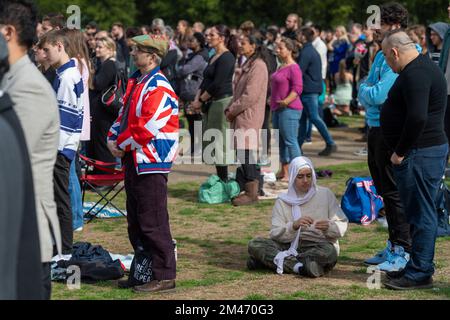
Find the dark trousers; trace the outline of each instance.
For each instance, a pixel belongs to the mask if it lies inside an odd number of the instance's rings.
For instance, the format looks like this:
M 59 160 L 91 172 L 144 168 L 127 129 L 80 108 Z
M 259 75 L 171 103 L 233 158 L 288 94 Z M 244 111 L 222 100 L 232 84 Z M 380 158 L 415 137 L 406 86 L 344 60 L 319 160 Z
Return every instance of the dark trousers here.
M 195 147 L 195 134 L 194 136 L 195 121 L 202 121 L 202 115 L 200 114 L 186 114 L 186 117 L 188 121 L 188 128 L 190 135 L 190 141 L 191 151 L 191 155 L 194 155 Z M 201 148 L 201 137 L 199 137 L 200 141 L 199 140 L 200 146 L 200 150 Z M 199 133 L 202 134 L 202 132 Z
M 269 104 L 266 104 L 265 110 L 265 114 L 263 124 L 261 129 L 266 130 L 266 135 L 262 135 L 262 139 L 266 140 L 262 140 L 263 144 L 262 149 L 262 154 L 267 156 L 268 157 L 271 151 L 271 146 L 270 142 L 271 142 L 270 121 L 270 117 L 271 113 L 270 106 Z
M 43 290 L 43 294 L 42 296 L 44 300 L 50 300 L 51 298 L 51 264 L 49 263 L 42 263 L 42 276 Z
M 402 246 L 407 252 L 411 252 L 411 244 L 410 227 L 407 221 L 402 204 L 396 182 L 393 176 L 391 160 L 392 152 L 385 144 L 379 127 L 373 127 L 369 129 L 368 140 L 368 166 L 377 191 L 383 198 L 386 217 L 388 223 L 389 239 L 394 245 Z
M 116 161 L 115 157 L 111 153 L 107 146 L 107 135 L 112 124 L 114 120 L 102 119 L 93 120 L 91 127 L 91 139 L 88 143 L 87 148 L 87 157 L 104 162 L 111 163 L 115 163 Z M 108 174 L 105 172 L 100 170 L 94 169 L 94 174 Z
M 450 146 L 450 94 L 448 97 L 447 104 L 447 108 L 445 114 L 444 122 L 444 126 L 447 138 Z
M 70 200 L 70 195 L 68 190 L 69 186 L 70 160 L 61 154 L 58 154 L 54 170 L 54 190 L 55 200 L 57 207 L 57 213 L 60 225 L 62 240 L 62 254 L 72 254 L 72 249 L 73 239 L 72 212 Z
M 437 212 L 435 202 L 437 191 L 445 169 L 446 159 L 448 151 L 448 143 L 443 145 L 412 150 L 400 165 L 394 165 L 393 170 L 400 194 L 404 206 L 407 219 L 411 226 L 412 244 L 410 259 L 405 268 L 405 277 L 409 278 L 416 281 L 422 281 L 431 277 L 434 272 L 434 266 L 433 262 L 437 232 Z
M 170 280 L 176 278 L 176 263 L 169 223 L 169 217 L 167 209 L 167 176 L 163 174 L 148 174 L 138 175 L 135 168 L 131 153 L 127 153 L 124 159 L 125 167 L 125 187 L 127 198 L 126 206 L 127 210 L 128 233 L 131 244 L 135 250 L 142 244 L 145 251 L 150 252 L 152 256 L 153 273 L 156 280 Z
M 216 166 L 216 171 L 218 176 L 222 181 L 227 182 L 228 180 L 228 166 Z
M 237 171 L 236 175 L 236 179 L 240 186 L 241 190 L 245 190 L 245 184 L 252 181 L 259 180 L 261 174 L 259 165 L 258 165 L 256 160 L 257 156 L 256 157 L 257 151 L 255 150 L 237 150 L 237 158 L 241 164 L 241 166 Z

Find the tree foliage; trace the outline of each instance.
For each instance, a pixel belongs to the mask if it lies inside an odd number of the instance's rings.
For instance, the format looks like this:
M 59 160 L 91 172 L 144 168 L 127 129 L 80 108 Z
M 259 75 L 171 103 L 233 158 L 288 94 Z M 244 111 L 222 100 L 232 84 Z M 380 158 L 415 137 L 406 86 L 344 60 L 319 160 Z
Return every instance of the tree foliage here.
M 71 14 L 67 14 L 67 8 L 71 5 L 78 5 L 81 10 L 81 18 L 82 26 L 93 20 L 97 22 L 102 29 L 108 30 L 114 22 L 119 21 L 127 25 L 133 25 L 138 22 L 136 20 L 137 11 L 135 2 L 131 0 L 126 1 L 122 0 L 60 0 L 56 1 L 52 0 L 36 0 L 37 5 L 41 16 L 46 14 L 55 12 L 62 13 L 67 17 Z
M 312 21 L 325 27 L 330 28 L 340 25 L 347 25 L 352 22 L 364 23 L 369 16 L 365 11 L 369 5 L 389 2 L 389 0 L 273 0 L 167 0 L 63 0 L 59 1 L 49 0 L 36 0 L 41 13 L 58 12 L 65 13 L 68 6 L 72 4 L 80 5 L 82 23 L 85 24 L 94 19 L 104 29 L 109 28 L 114 21 L 122 21 L 126 26 L 150 24 L 153 18 L 163 18 L 166 23 L 176 27 L 177 20 L 184 19 L 192 22 L 201 21 L 207 25 L 222 23 L 232 26 L 239 26 L 244 20 L 251 20 L 258 26 L 266 26 L 272 24 L 283 25 L 287 14 L 292 12 L 297 13 L 306 21 Z M 444 0 L 406 0 L 400 2 L 406 6 L 410 13 L 410 23 L 427 24 L 438 21 L 447 21 L 448 17 L 447 11 L 448 1 Z

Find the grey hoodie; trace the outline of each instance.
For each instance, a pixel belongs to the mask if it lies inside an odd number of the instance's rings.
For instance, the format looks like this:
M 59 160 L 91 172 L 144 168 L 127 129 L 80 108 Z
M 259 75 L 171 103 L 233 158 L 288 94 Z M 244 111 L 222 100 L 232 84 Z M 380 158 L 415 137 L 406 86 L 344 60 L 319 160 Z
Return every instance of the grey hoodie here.
M 431 31 L 435 32 L 439 35 L 443 42 L 448 29 L 450 28 L 450 24 L 442 22 L 438 22 L 433 24 L 432 24 L 427 28 L 426 33 L 426 37 L 428 49 L 431 53 L 436 51 L 438 47 L 436 47 L 432 44 L 430 34 L 431 36 Z

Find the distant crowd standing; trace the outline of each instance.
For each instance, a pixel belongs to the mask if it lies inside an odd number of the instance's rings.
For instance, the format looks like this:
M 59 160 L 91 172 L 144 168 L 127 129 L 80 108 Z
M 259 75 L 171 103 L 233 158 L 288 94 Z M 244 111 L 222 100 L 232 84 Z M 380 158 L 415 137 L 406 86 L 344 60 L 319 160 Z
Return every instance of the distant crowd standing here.
M 175 289 L 176 267 L 167 208 L 167 180 L 179 147 L 178 134 L 182 115 L 186 118 L 190 135 L 190 155 L 205 148 L 208 141 L 195 135 L 196 124 L 201 123 L 203 132 L 211 128 L 222 134 L 223 141 L 214 140 L 214 164 L 220 180 L 228 182 L 228 152 L 235 152 L 241 164 L 239 170 L 241 194 L 232 201 L 236 207 L 258 202 L 262 159 L 258 153 L 259 146 L 265 143 L 267 152 L 270 136 L 260 135 L 260 129 L 279 129 L 280 169 L 276 178 L 289 184 L 288 193 L 280 196 L 273 210 L 271 239 L 253 239 L 249 245 L 249 269 L 265 267 L 312 277 L 322 276 L 334 267 L 339 252 L 338 239 L 345 234 L 348 221 L 340 208 L 332 191 L 318 186 L 313 165 L 303 154 L 304 143 L 310 143 L 313 125 L 326 144 L 319 156 L 329 157 L 338 151 L 325 116 L 365 114 L 366 124 L 363 140 L 367 141 L 368 165 L 377 190 L 383 196 L 389 228 L 387 247 L 365 262 L 389 274 L 385 285 L 392 289 L 429 288 L 432 284 L 434 250 L 437 226 L 434 199 L 448 160 L 450 84 L 450 25 L 441 21 L 427 26 L 408 26 L 408 11 L 397 2 L 381 6 L 381 27 L 374 30 L 357 23 L 327 31 L 312 22 L 305 23 L 297 13 L 289 14 L 283 27 L 272 25 L 260 30 L 250 21 L 243 22 L 238 29 L 220 24 L 212 26 L 180 20 L 174 30 L 158 17 L 148 25 L 128 28 L 118 21 L 108 30 L 101 30 L 95 22 L 88 23 L 83 30 L 66 29 L 64 16 L 55 12 L 38 19 L 35 6 L 25 1 L 5 1 L 0 7 L 0 43 L 2 63 L 0 70 L 0 112 L 8 111 L 8 126 L 18 125 L 9 116 L 14 110 L 23 129 L 16 132 L 19 140 L 26 141 L 26 151 L 17 149 L 15 154 L 30 162 L 34 189 L 29 196 L 37 222 L 40 255 L 23 256 L 11 253 L 9 258 L 40 266 L 41 272 L 27 273 L 32 281 L 11 277 L 7 286 L 0 287 L 0 298 L 51 298 L 50 261 L 54 255 L 72 253 L 73 232 L 83 230 L 83 208 L 79 181 L 80 167 L 79 154 L 124 167 L 129 240 L 134 249 L 141 247 L 152 253 L 154 281 L 133 289 L 138 292 L 158 292 Z M 257 133 L 255 140 L 236 134 L 228 137 L 228 129 Z M 23 288 L 42 283 L 40 292 Z M 235 142 L 233 150 L 226 149 L 228 140 Z

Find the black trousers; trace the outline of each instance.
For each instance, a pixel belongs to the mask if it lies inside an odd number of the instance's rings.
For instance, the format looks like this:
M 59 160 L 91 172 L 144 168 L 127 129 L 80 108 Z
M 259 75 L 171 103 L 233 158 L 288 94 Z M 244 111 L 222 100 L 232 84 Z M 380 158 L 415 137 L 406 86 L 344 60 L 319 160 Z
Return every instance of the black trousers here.
M 51 298 L 51 264 L 49 263 L 42 263 L 42 273 L 43 293 L 43 300 L 50 300 Z
M 256 163 L 257 157 L 257 150 L 250 150 L 237 150 L 237 158 L 241 165 L 237 170 L 236 175 L 236 180 L 240 186 L 241 190 L 245 190 L 245 184 L 255 180 L 259 180 L 261 174 L 259 165 Z
M 58 154 L 54 170 L 54 190 L 55 200 L 57 207 L 57 213 L 60 225 L 62 240 L 62 254 L 72 254 L 73 234 L 73 228 L 72 224 L 73 219 L 69 193 L 68 191 L 69 183 L 70 165 L 71 161 L 61 154 Z
M 217 175 L 222 181 L 227 182 L 228 180 L 228 166 L 216 166 L 216 169 Z
M 129 240 L 135 251 L 138 247 L 143 246 L 144 250 L 151 253 L 153 273 L 156 280 L 168 280 L 175 279 L 176 275 L 176 263 L 169 222 L 169 217 L 167 207 L 167 175 L 163 174 L 148 174 L 138 175 L 136 171 L 131 153 L 127 153 L 124 159 L 125 169 L 125 187 L 127 198 L 126 204 Z
M 447 108 L 445 113 L 444 122 L 444 126 L 445 130 L 449 145 L 450 147 L 450 94 L 448 97 L 447 104 Z
M 87 148 L 87 157 L 104 162 L 114 163 L 116 160 L 114 156 L 111 153 L 107 146 L 107 135 L 114 121 L 106 119 L 93 119 L 91 127 L 91 139 L 88 143 Z M 99 170 L 94 169 L 94 174 L 107 174 L 106 172 Z
M 188 121 L 188 128 L 190 135 L 190 139 L 191 139 L 190 143 L 191 147 L 191 155 L 194 155 L 195 139 L 194 131 L 195 121 L 202 121 L 202 115 L 200 114 L 186 114 L 186 117 Z M 201 137 L 199 137 L 200 141 L 200 150 L 201 148 Z M 202 132 L 199 133 L 202 134 Z
M 390 159 L 392 155 L 392 151 L 387 147 L 385 143 L 379 127 L 373 127 L 369 129 L 368 138 L 368 166 L 377 191 L 383 198 L 387 220 L 389 228 L 389 239 L 393 244 L 402 246 L 407 252 L 411 252 L 411 246 L 412 242 L 410 234 L 410 226 L 407 222 L 403 205 L 401 202 L 399 192 L 393 175 L 392 166 Z
M 267 156 L 268 157 L 271 151 L 271 147 L 270 143 L 271 139 L 270 124 L 270 116 L 271 114 L 270 105 L 266 103 L 264 120 L 263 122 L 262 129 L 267 131 L 267 135 L 266 136 L 262 136 L 262 139 L 266 138 L 266 141 L 262 140 L 263 142 L 262 154 Z

